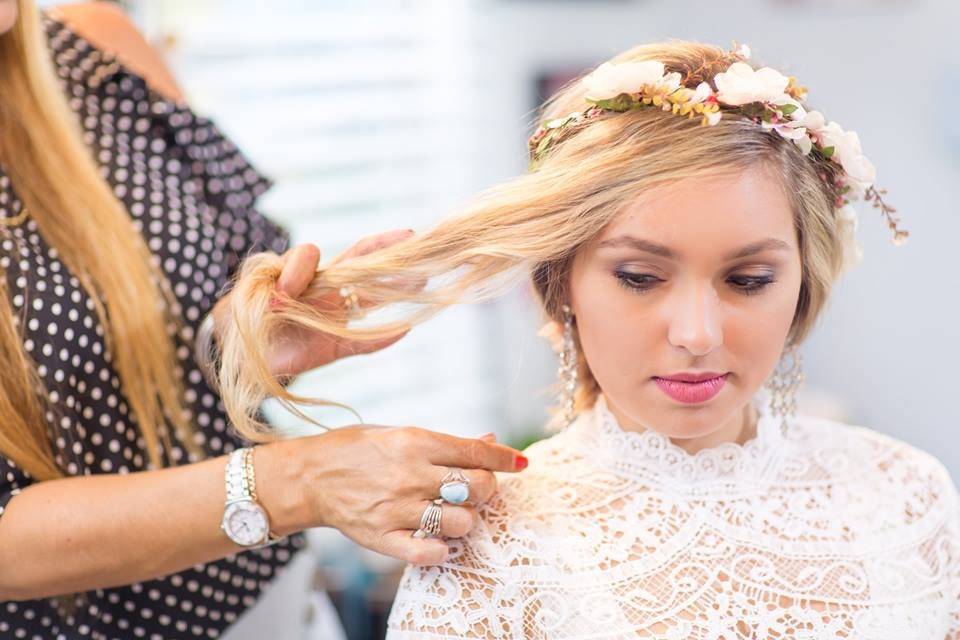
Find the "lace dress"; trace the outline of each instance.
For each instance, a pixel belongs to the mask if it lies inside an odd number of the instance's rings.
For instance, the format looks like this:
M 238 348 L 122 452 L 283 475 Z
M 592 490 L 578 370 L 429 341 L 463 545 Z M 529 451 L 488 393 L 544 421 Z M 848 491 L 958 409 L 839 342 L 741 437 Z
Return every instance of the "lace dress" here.
M 451 541 L 452 555 L 438 567 L 407 567 L 389 621 L 388 640 L 457 638 L 550 639 L 651 638 L 676 640 L 795 639 L 829 638 L 891 640 L 960 638 L 960 518 L 956 488 L 942 465 L 933 457 L 899 441 L 864 428 L 806 416 L 798 417 L 784 436 L 761 395 L 753 400 L 760 414 L 757 437 L 742 445 L 728 443 L 690 455 L 657 432 L 624 432 L 601 397 L 591 411 L 583 412 L 567 430 L 528 448 L 529 468 L 518 475 L 501 475 L 498 495 L 480 510 L 483 522 L 461 541 Z

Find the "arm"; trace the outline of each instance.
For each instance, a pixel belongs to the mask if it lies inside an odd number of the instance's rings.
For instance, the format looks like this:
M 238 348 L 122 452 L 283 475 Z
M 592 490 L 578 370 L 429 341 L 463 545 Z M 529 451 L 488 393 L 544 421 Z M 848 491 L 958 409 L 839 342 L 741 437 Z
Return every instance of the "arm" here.
M 153 89 L 170 100 L 183 101 L 183 94 L 170 71 L 159 54 L 146 40 L 134 24 L 118 6 L 105 2 L 81 2 L 54 7 L 49 10 L 51 16 L 68 24 L 81 36 L 96 47 L 112 53 L 128 68 L 144 78 Z
M 0 601 L 38 598 L 126 584 L 163 576 L 240 551 L 219 528 L 226 496 L 224 480 L 225 456 L 162 470 L 56 479 L 30 485 L 10 500 L 0 521 Z M 493 470 L 516 471 L 519 452 L 499 444 L 444 435 L 420 429 L 358 426 L 258 446 L 254 459 L 258 495 L 276 533 L 283 536 L 313 526 L 332 526 L 367 548 L 417 564 L 438 563 L 449 551 L 443 539 L 412 538 L 425 505 L 432 499 L 449 467 L 463 468 L 471 482 L 471 495 L 478 503 L 489 499 L 497 486 Z M 476 519 L 475 507 L 445 505 L 442 532 L 445 537 L 460 537 L 470 530 Z
M 218 527 L 225 503 L 224 475 L 226 455 L 198 463 L 154 471 L 63 478 L 30 485 L 11 500 L 0 522 L 0 600 L 29 599 L 127 584 L 155 578 L 241 551 Z M 296 491 L 283 490 L 296 484 L 303 471 L 297 468 L 298 457 L 284 454 L 287 443 L 276 443 L 256 448 L 255 463 L 261 501 L 271 518 L 274 530 L 282 536 L 304 528 L 311 523 L 310 513 Z

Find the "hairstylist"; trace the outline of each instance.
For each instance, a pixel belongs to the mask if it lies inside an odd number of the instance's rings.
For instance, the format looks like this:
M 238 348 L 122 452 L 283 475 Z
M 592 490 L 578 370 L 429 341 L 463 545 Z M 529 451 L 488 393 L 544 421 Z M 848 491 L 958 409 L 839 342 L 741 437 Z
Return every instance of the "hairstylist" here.
M 311 244 L 289 249 L 286 232 L 255 211 L 255 200 L 269 185 L 211 122 L 191 112 L 162 63 L 121 12 L 99 2 L 60 8 L 54 17 L 40 15 L 31 0 L 0 0 L 0 348 L 0 637 L 128 638 L 219 637 L 258 597 L 302 545 L 302 529 L 331 526 L 368 548 L 417 563 L 439 563 L 448 551 L 442 537 L 462 537 L 474 523 L 473 503 L 486 500 L 496 488 L 492 470 L 517 471 L 527 462 L 516 451 L 488 440 L 461 439 L 417 429 L 359 425 L 316 436 L 246 447 L 227 424 L 222 402 L 201 373 L 196 335 L 215 337 L 226 319 L 216 294 L 229 286 L 243 256 L 264 249 L 286 254 L 277 284 L 279 300 L 295 300 L 317 266 L 320 254 Z M 275 374 L 293 375 L 348 354 L 375 351 L 396 340 L 346 345 L 327 335 L 288 335 L 266 349 Z M 403 240 L 410 232 L 398 231 L 363 240 L 338 259 L 347 259 Z M 463 481 L 437 514 L 434 502 L 446 475 L 460 467 Z M 412 535 L 423 527 L 435 536 Z

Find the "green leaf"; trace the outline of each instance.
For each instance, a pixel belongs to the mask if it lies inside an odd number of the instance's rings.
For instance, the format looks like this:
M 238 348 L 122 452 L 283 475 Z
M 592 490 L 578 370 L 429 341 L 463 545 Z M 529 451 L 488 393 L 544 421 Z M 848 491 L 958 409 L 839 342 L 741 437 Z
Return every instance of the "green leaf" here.
M 542 138 L 538 144 L 535 154 L 538 155 L 542 153 L 550 143 L 553 136 L 548 134 Z
M 827 147 L 824 147 L 821 151 L 824 157 L 828 159 L 832 157 L 835 151 L 835 147 L 831 146 Z
M 625 93 L 622 93 L 614 98 L 594 101 L 592 102 L 600 108 L 620 112 L 627 111 L 636 107 L 638 102 L 631 96 Z
M 783 114 L 788 115 L 793 113 L 799 108 L 795 105 L 789 104 L 785 104 L 778 107 Z

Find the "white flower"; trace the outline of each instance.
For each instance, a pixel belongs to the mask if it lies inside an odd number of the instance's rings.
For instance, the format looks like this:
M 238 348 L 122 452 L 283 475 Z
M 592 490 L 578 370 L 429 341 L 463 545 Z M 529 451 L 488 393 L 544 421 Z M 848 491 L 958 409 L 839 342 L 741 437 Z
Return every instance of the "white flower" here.
M 749 46 L 745 44 L 741 44 L 739 48 L 737 49 L 735 53 L 743 58 L 748 59 L 751 57 L 751 50 Z
M 803 131 L 804 135 L 793 139 L 796 145 L 800 148 L 804 155 L 809 154 L 813 146 L 814 139 L 820 140 L 820 131 L 825 125 L 825 120 L 822 114 L 817 111 L 806 112 L 805 110 L 799 109 L 791 115 L 790 126 L 795 129 Z
M 856 240 L 856 231 L 858 227 L 858 217 L 856 211 L 851 205 L 847 204 L 837 210 L 838 228 L 843 244 L 843 270 L 856 265 L 863 260 L 863 252 Z
M 807 113 L 798 102 L 787 97 L 787 100 L 776 104 L 780 106 L 788 105 L 793 106 L 795 110 L 791 113 L 785 115 L 776 122 L 762 122 L 762 128 L 776 130 L 782 137 L 792 140 L 797 140 L 802 137 L 806 137 L 806 128 L 799 123 Z
M 736 62 L 730 66 L 727 71 L 717 74 L 714 79 L 715 84 L 718 90 L 717 96 L 719 101 L 732 106 L 737 106 L 754 102 L 778 103 L 783 100 L 789 79 L 772 68 L 766 67 L 756 70 L 744 62 Z
M 701 82 L 693 92 L 689 100 L 690 104 L 699 104 L 715 94 L 709 83 L 705 82 Z
M 676 72 L 664 75 L 665 68 L 663 63 L 658 61 L 644 61 L 617 64 L 606 62 L 602 64 L 583 80 L 586 89 L 585 98 L 595 101 L 614 98 L 623 93 L 632 94 L 638 93 L 644 85 L 650 85 L 659 86 L 672 91 L 680 86 L 681 76 Z
M 846 174 L 855 181 L 862 184 L 854 186 L 868 186 L 874 184 L 876 173 L 873 164 L 863 155 L 858 135 L 854 131 L 846 132 L 836 122 L 831 122 L 819 131 L 823 147 L 833 147 L 833 154 L 830 158 L 842 165 Z

